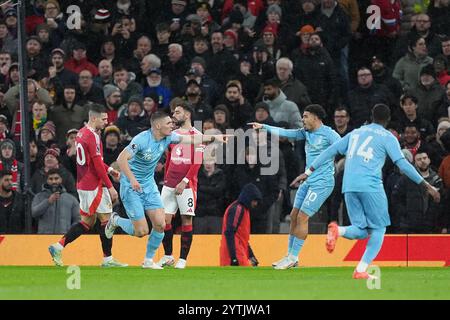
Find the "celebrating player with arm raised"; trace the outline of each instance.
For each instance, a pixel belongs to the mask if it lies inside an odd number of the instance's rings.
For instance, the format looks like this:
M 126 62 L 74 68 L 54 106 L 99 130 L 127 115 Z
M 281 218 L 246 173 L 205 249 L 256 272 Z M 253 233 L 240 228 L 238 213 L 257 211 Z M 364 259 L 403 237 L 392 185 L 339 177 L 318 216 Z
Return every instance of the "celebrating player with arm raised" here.
M 291 212 L 291 221 L 287 255 L 279 261 L 273 263 L 274 269 L 287 269 L 298 265 L 298 255 L 308 234 L 308 221 L 320 208 L 333 190 L 334 186 L 334 161 L 331 160 L 319 170 L 314 175 L 309 182 L 301 185 L 297 192 L 293 208 Z M 254 129 L 264 129 L 273 134 L 283 137 L 299 140 L 306 140 L 305 150 L 306 152 L 306 162 L 309 166 L 319 154 L 341 138 L 334 130 L 327 126 L 323 125 L 322 121 L 326 114 L 324 109 L 319 105 L 314 104 L 306 107 L 303 116 L 304 128 L 289 130 L 256 123 L 250 123 Z M 296 183 L 295 180 L 291 185 Z
M 76 138 L 77 164 L 77 188 L 80 200 L 80 206 L 81 222 L 73 225 L 66 234 L 57 243 L 53 244 L 49 247 L 49 251 L 55 264 L 59 266 L 63 266 L 62 259 L 62 249 L 67 245 L 75 240 L 81 235 L 88 232 L 97 226 L 101 241 L 104 255 L 104 260 L 102 266 L 106 267 L 117 266 L 127 266 L 113 259 L 111 252 L 112 246 L 112 239 L 105 236 L 105 227 L 109 219 L 112 212 L 112 205 L 118 199 L 118 195 L 109 178 L 108 173 L 117 177 L 121 174 L 103 163 L 103 151 L 101 139 L 98 132 L 104 128 L 107 123 L 107 114 L 103 106 L 94 104 L 90 107 L 89 116 L 89 121 L 86 126 L 79 131 Z M 99 223 L 96 225 L 97 217 Z
M 369 238 L 365 252 L 353 275 L 354 279 L 366 279 L 374 277 L 367 273 L 367 268 L 376 257 L 382 246 L 386 227 L 390 225 L 390 219 L 388 211 L 388 204 L 382 181 L 382 170 L 386 157 L 388 155 L 396 166 L 415 183 L 423 185 L 425 189 L 433 198 L 436 202 L 440 202 L 440 194 L 434 187 L 429 184 L 405 158 L 400 148 L 399 142 L 392 133 L 385 129 L 390 120 L 390 108 L 383 104 L 376 104 L 372 111 L 373 123 L 362 127 L 353 131 L 327 149 L 313 162 L 305 173 L 299 176 L 299 180 L 309 180 L 308 176 L 311 176 L 338 153 L 346 156 L 343 183 L 343 191 L 351 225 L 347 227 L 339 227 L 335 222 L 329 223 L 326 245 L 328 251 L 333 253 L 338 236 L 350 239 L 364 239 Z

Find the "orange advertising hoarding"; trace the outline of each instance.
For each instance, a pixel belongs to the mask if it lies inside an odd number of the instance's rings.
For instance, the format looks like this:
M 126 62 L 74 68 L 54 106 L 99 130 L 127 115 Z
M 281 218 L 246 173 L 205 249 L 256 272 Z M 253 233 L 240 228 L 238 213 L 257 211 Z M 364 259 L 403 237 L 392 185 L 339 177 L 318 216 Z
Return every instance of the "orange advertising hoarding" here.
M 378 266 L 450 266 L 450 235 L 387 235 L 382 248 L 375 262 Z M 32 265 L 47 266 L 52 264 L 47 247 L 61 237 L 57 235 L 2 235 L 0 239 L 0 265 L 10 265 L 27 266 Z M 325 248 L 325 235 L 309 235 L 300 255 L 300 266 L 311 267 L 321 267 L 354 266 L 361 257 L 365 248 L 365 241 L 339 239 L 335 252 L 330 255 Z M 99 237 L 95 235 L 84 235 L 65 249 L 63 255 L 63 260 L 66 265 L 100 265 L 102 261 L 102 251 Z M 189 257 L 188 266 L 219 266 L 219 257 L 220 235 L 195 235 Z M 287 243 L 287 235 L 252 235 L 250 242 L 254 252 L 259 261 L 261 266 L 270 266 L 273 261 L 277 260 L 286 253 Z M 147 237 L 141 239 L 124 235 L 115 235 L 114 239 L 113 254 L 117 259 L 133 266 L 139 266 L 142 262 L 145 253 Z M 177 234 L 174 238 L 174 254 L 177 258 L 179 252 L 180 240 Z M 159 259 L 164 253 L 161 245 L 154 259 Z

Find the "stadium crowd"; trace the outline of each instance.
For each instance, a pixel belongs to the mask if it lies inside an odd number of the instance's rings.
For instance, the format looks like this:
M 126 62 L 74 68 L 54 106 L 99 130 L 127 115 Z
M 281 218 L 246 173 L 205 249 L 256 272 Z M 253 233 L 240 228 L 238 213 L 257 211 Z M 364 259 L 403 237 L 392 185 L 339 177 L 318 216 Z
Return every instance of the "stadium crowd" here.
M 79 221 L 76 181 L 76 135 L 87 119 L 88 104 L 102 104 L 107 108 L 109 124 L 102 133 L 105 163 L 114 167 L 118 155 L 133 137 L 150 126 L 149 116 L 156 110 L 169 110 L 183 102 L 195 109 L 194 119 L 202 131 L 237 129 L 248 129 L 247 123 L 253 121 L 293 129 L 302 127 L 301 111 L 310 104 L 321 104 L 327 112 L 326 124 L 332 126 L 341 136 L 370 121 L 370 109 L 379 102 L 391 107 L 392 119 L 389 128 L 398 138 L 406 157 L 426 180 L 442 192 L 442 201 L 435 204 L 422 189 L 388 164 L 383 169 L 386 192 L 389 198 L 392 226 L 387 230 L 392 233 L 449 233 L 450 222 L 450 0 L 201 0 L 46 0 L 32 0 L 27 3 L 26 28 L 26 55 L 28 70 L 28 99 L 31 122 L 29 128 L 21 128 L 19 102 L 19 76 L 17 58 L 17 11 L 11 3 L 1 7 L 0 26 L 0 233 L 23 233 L 25 228 L 25 214 L 33 216 L 33 231 L 37 233 L 65 233 L 72 223 Z M 244 164 L 223 164 L 211 155 L 206 157 L 198 175 L 198 194 L 193 233 L 220 233 L 226 206 L 236 199 L 245 184 L 254 183 L 263 194 L 263 200 L 251 213 L 252 233 L 278 233 L 292 205 L 290 182 L 305 169 L 304 144 L 279 139 L 279 145 L 272 145 L 266 133 L 259 132 L 252 135 L 255 144 L 236 151 L 246 156 Z M 348 225 L 341 193 L 343 159 L 336 159 L 336 188 L 315 222 L 324 226 L 316 232 L 324 232 L 329 221 L 336 220 Z M 25 213 L 22 197 L 23 165 L 31 167 L 32 213 Z M 266 164 L 258 156 L 261 150 L 269 154 L 278 154 L 279 171 L 272 175 L 263 174 Z M 24 164 L 20 146 L 20 134 L 29 134 L 31 162 Z M 73 4 L 81 9 L 81 28 L 71 27 L 72 17 L 66 10 Z M 164 174 L 164 159 L 157 168 L 156 178 L 162 188 Z M 371 4 L 380 7 L 381 17 L 374 17 L 366 10 Z M 371 19 L 379 22 L 379 28 L 370 26 Z M 124 216 L 123 207 L 115 208 Z

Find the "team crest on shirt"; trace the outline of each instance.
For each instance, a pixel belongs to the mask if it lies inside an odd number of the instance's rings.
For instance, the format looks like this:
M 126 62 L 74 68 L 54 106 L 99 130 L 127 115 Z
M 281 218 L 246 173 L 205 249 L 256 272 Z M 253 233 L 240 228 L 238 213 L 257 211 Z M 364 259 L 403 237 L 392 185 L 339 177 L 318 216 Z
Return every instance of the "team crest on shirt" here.
M 142 156 L 143 159 L 147 161 L 151 161 L 152 159 L 152 153 L 150 152 L 144 152 Z
M 133 143 L 131 146 L 132 151 L 133 150 L 136 150 L 137 148 L 137 144 Z

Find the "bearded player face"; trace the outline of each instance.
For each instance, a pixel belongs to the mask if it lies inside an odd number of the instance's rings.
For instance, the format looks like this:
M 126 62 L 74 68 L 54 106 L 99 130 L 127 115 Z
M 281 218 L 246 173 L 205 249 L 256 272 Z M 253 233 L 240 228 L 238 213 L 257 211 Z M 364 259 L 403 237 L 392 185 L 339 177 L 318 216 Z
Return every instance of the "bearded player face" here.
M 183 108 L 183 107 L 178 106 L 177 108 L 176 106 L 173 116 L 174 124 L 178 127 L 182 127 L 185 123 L 188 117 L 187 113 Z

